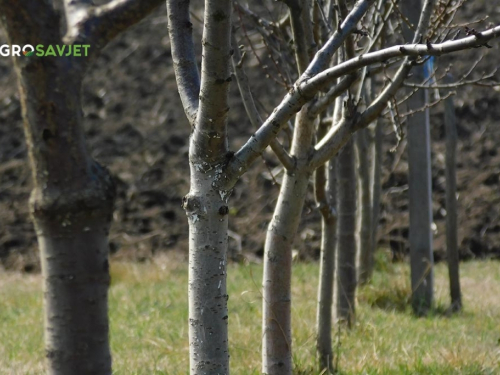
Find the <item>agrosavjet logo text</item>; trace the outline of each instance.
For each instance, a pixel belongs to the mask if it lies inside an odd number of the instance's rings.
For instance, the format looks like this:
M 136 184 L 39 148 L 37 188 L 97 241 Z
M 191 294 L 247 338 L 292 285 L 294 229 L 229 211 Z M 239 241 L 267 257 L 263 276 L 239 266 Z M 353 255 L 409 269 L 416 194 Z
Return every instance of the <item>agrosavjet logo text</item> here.
M 47 45 L 47 46 L 40 44 L 35 46 L 27 44 L 23 46 L 17 45 L 11 45 L 5 44 L 0 46 L 0 56 L 18 56 L 16 57 L 24 56 L 28 57 L 32 56 L 43 57 L 49 57 L 47 56 L 57 57 L 76 56 L 74 57 L 88 56 L 88 51 L 91 45 L 81 45 L 77 44 L 71 45 Z

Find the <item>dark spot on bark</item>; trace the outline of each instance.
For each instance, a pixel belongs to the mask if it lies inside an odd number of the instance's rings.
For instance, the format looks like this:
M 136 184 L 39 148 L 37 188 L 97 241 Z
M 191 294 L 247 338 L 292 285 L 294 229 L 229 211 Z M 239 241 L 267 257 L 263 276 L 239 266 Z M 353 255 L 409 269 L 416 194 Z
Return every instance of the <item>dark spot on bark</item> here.
M 226 315 L 221 319 L 226 320 L 228 319 L 228 316 Z
M 47 142 L 51 139 L 55 137 L 54 136 L 50 130 L 46 128 L 47 129 L 43 129 L 42 134 L 42 139 L 46 142 Z
M 192 28 L 192 23 L 188 21 L 185 23 L 185 26 L 186 28 L 191 30 Z
M 219 78 L 215 80 L 215 83 L 218 84 L 222 84 L 226 83 L 226 80 L 224 79 Z
M 234 49 L 231 49 L 230 52 L 230 56 L 233 56 L 234 52 Z
M 109 273 L 109 261 L 106 259 L 103 264 L 103 271 L 107 273 L 108 271 Z
M 227 17 L 225 13 L 221 11 L 218 11 L 214 13 L 213 17 L 214 21 L 219 22 L 220 22 L 224 21 Z
M 228 77 L 226 80 L 226 82 L 231 82 L 232 81 L 232 77 Z
M 55 351 L 50 350 L 46 350 L 46 355 L 45 353 L 46 358 L 50 359 L 55 357 L 56 355 Z
M 228 206 L 224 206 L 226 205 L 219 207 L 219 214 L 223 216 L 228 214 L 229 211 Z
M 284 363 L 283 362 L 279 362 L 278 365 L 278 367 L 283 367 L 284 365 Z

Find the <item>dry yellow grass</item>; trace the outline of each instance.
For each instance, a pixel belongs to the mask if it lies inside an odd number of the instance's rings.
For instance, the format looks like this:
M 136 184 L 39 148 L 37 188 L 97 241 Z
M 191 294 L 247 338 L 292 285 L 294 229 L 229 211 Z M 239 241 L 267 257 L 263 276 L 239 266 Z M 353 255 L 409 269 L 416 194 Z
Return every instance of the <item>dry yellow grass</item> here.
M 349 374 L 500 374 L 500 264 L 492 261 L 484 262 L 477 261 L 462 264 L 462 283 L 465 311 L 449 317 L 443 314 L 448 302 L 447 292 L 446 267 L 440 264 L 436 268 L 436 297 L 438 309 L 430 317 L 417 319 L 413 317 L 406 303 L 410 293 L 408 268 L 404 265 L 386 265 L 376 273 L 372 285 L 365 286 L 358 292 L 357 323 L 352 332 L 338 331 L 334 332 L 341 373 Z M 187 264 L 176 259 L 164 257 L 147 264 L 112 263 L 112 283 L 110 294 L 111 338 L 115 374 L 188 374 L 187 312 Z M 0 374 L 43 374 L 43 349 L 41 277 L 4 273 L 0 277 Z M 228 272 L 228 287 L 229 293 L 231 366 L 233 374 L 260 374 L 261 279 L 262 266 L 254 265 L 231 265 Z M 317 278 L 318 264 L 294 264 L 293 309 L 294 361 L 297 374 L 315 374 L 315 321 Z

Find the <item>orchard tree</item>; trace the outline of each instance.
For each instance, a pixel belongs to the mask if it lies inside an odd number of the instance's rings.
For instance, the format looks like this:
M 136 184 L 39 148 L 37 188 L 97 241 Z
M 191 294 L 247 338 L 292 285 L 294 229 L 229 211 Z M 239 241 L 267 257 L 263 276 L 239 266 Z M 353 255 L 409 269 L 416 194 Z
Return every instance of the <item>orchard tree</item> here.
M 234 152 L 228 149 L 227 121 L 229 109 L 228 90 L 232 77 L 229 65 L 236 49 L 231 46 L 231 18 L 232 2 L 228 0 L 205 0 L 201 64 L 201 73 L 198 68 L 193 41 L 188 1 L 168 0 L 169 33 L 178 88 L 186 115 L 191 124 L 189 160 L 191 173 L 191 187 L 183 202 L 190 226 L 189 263 L 189 320 L 190 364 L 191 374 L 229 374 L 229 356 L 227 326 L 226 262 L 229 196 L 238 179 L 272 142 L 283 163 L 285 171 L 275 212 L 269 225 L 265 246 L 263 292 L 263 374 L 292 374 L 292 347 L 290 310 L 291 248 L 298 225 L 309 181 L 314 171 L 334 156 L 356 131 L 369 125 L 381 114 L 407 77 L 413 66 L 421 64 L 427 55 L 439 55 L 479 46 L 500 34 L 498 27 L 458 40 L 446 41 L 438 40 L 420 43 L 417 36 L 415 43 L 375 49 L 375 43 L 369 43 L 344 62 L 329 67 L 333 57 L 350 35 L 362 33 L 360 22 L 368 10 L 374 7 L 383 15 L 372 39 L 378 40 L 390 16 L 396 15 L 395 4 L 372 0 L 359 0 L 331 32 L 317 51 L 311 15 L 320 13 L 319 2 L 290 0 L 284 1 L 290 11 L 288 20 L 279 25 L 292 35 L 297 79 L 281 102 L 240 149 Z M 357 81 L 361 86 L 365 76 L 359 73 L 369 66 L 374 74 L 390 75 L 373 100 L 360 107 L 354 95 L 343 102 L 343 116 L 316 142 L 316 123 L 311 114 L 320 102 L 319 93 L 331 104 Z M 293 138 L 290 151 L 273 139 L 294 119 Z M 415 36 L 426 35 L 432 8 L 429 3 L 415 28 Z M 262 23 L 272 26 L 272 22 L 262 19 Z M 259 117 L 254 114 L 254 120 L 260 122 Z M 326 5 L 333 9 L 331 1 Z
M 107 294 L 109 283 L 108 247 L 108 232 L 112 217 L 115 188 L 109 172 L 93 160 L 85 144 L 81 103 L 81 86 L 85 72 L 102 49 L 113 37 L 147 15 L 159 5 L 160 1 L 115 0 L 101 6 L 94 6 L 89 0 L 65 0 L 62 8 L 55 7 L 52 0 L 24 0 L 14 1 L 0 0 L 0 19 L 13 51 L 19 46 L 31 45 L 46 56 L 25 56 L 19 53 L 13 56 L 18 81 L 24 126 L 34 185 L 30 200 L 30 208 L 39 244 L 43 277 L 45 324 L 45 347 L 49 374 L 57 375 L 78 374 L 111 375 L 111 358 L 108 336 L 108 317 Z M 56 56 L 49 51 L 50 44 L 55 50 L 72 47 L 72 53 Z

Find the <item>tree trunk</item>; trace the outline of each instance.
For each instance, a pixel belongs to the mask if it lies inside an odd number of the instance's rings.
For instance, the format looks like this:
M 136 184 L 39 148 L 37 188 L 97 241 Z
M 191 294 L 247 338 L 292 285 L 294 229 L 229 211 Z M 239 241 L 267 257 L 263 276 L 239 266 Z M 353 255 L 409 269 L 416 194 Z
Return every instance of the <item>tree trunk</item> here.
M 377 249 L 378 239 L 378 226 L 380 211 L 381 189 L 382 191 L 381 181 L 383 146 L 382 122 L 377 120 L 373 132 L 373 137 L 374 141 L 371 166 L 372 174 L 372 183 L 371 187 L 372 191 L 371 195 L 372 197 L 372 223 L 371 250 L 373 257 Z
M 456 184 L 456 157 L 457 137 L 455 109 L 452 96 L 444 101 L 445 111 L 446 147 L 446 166 L 445 170 L 446 178 L 446 233 L 447 253 L 450 285 L 451 307 L 451 311 L 459 311 L 462 307 L 459 268 L 458 239 Z
M 48 360 L 49 374 L 111 374 L 111 359 L 108 337 L 107 294 L 109 283 L 108 248 L 108 232 L 111 222 L 115 190 L 109 173 L 90 158 L 85 145 L 80 104 L 81 72 L 76 69 L 69 71 L 63 58 L 46 58 L 40 59 L 24 60 L 16 59 L 25 129 L 35 188 L 31 194 L 30 205 L 41 254 L 41 262 L 44 281 L 46 356 Z
M 191 156 L 191 188 L 189 193 L 184 199 L 183 205 L 188 216 L 189 226 L 189 320 L 190 363 L 191 374 L 229 374 L 228 331 L 228 318 L 226 284 L 226 258 L 227 248 L 228 208 L 227 204 L 228 194 L 214 190 L 212 185 L 217 172 L 217 165 L 212 169 L 204 170 L 202 162 L 198 162 L 196 156 Z
M 337 157 L 337 171 L 338 177 L 337 198 L 338 212 L 337 235 L 337 288 L 336 292 L 337 296 L 336 314 L 338 320 L 346 323 L 349 328 L 354 324 L 355 316 L 356 267 L 356 240 L 355 236 L 356 220 L 356 183 L 354 149 L 354 144 L 351 138 Z
M 369 148 L 368 139 L 370 130 L 366 128 L 359 131 L 355 135 L 358 166 L 358 200 L 360 203 L 358 213 L 357 225 L 359 229 L 358 258 L 357 262 L 358 266 L 358 281 L 361 285 L 367 283 L 371 278 L 373 270 L 372 233 L 372 214 L 371 183 L 369 163 Z
M 322 217 L 322 235 L 321 248 L 320 271 L 320 278 L 318 292 L 317 329 L 317 348 L 320 372 L 326 369 L 328 373 L 334 373 L 332 343 L 332 313 L 335 267 L 336 227 L 335 201 L 336 193 L 336 160 L 334 157 L 326 167 L 319 167 L 315 174 L 328 172 L 327 178 L 323 183 L 328 185 L 323 188 L 329 193 L 324 195 L 324 203 L 318 200 Z M 322 183 L 318 179 L 316 177 L 316 183 Z
M 262 373 L 269 375 L 292 375 L 292 364 L 291 309 L 291 289 L 292 245 L 299 224 L 310 175 L 304 172 L 297 171 L 293 174 L 285 174 L 273 218 L 269 224 L 266 238 L 263 283 L 263 363 Z
M 291 301 L 292 245 L 300 220 L 311 172 L 308 166 L 310 149 L 314 131 L 314 123 L 308 116 L 308 109 L 306 105 L 296 116 L 291 152 L 296 162 L 294 170 L 286 170 L 273 216 L 269 224 L 265 243 L 263 289 L 263 337 L 262 360 L 262 373 L 269 375 L 292 375 Z
M 428 102 L 428 90 L 419 90 L 407 100 L 409 110 L 417 110 L 416 114 L 408 116 L 408 150 L 409 172 L 409 198 L 410 226 L 409 233 L 412 295 L 412 308 L 416 315 L 425 315 L 433 304 L 433 257 L 431 224 L 432 220 L 431 169 L 430 128 L 429 109 L 422 110 Z M 403 1 L 403 11 L 413 25 L 417 25 L 419 20 L 422 8 L 421 1 Z M 415 67 L 410 81 L 419 83 L 424 81 L 423 67 Z M 414 32 L 405 28 L 406 39 L 412 41 Z
M 226 271 L 228 216 L 229 209 L 227 205 L 231 189 L 223 190 L 216 185 L 224 176 L 224 168 L 232 155 L 228 151 L 227 125 L 228 107 L 228 93 L 230 78 L 230 35 L 232 3 L 228 0 L 206 0 L 205 5 L 203 40 L 203 56 L 199 94 L 194 96 L 198 89 L 192 88 L 184 92 L 183 100 L 187 114 L 194 119 L 190 143 L 189 156 L 191 175 L 190 179 L 191 187 L 183 202 L 189 224 L 189 321 L 190 371 L 191 375 L 229 375 L 228 318 L 226 284 Z M 197 72 L 192 71 L 196 65 L 192 62 L 177 67 L 176 74 L 182 73 L 183 69 L 191 69 L 185 77 L 178 76 L 178 83 L 184 79 L 197 86 Z M 184 32 L 192 30 L 189 22 L 181 22 Z M 188 17 L 189 7 L 181 7 L 182 17 Z M 179 61 L 187 56 L 193 58 L 193 54 L 184 55 L 180 52 Z M 174 8 L 178 3 L 169 5 Z M 189 39 L 180 39 L 187 43 Z M 185 103 L 194 103 L 192 107 Z M 192 112 L 197 107 L 196 113 Z

